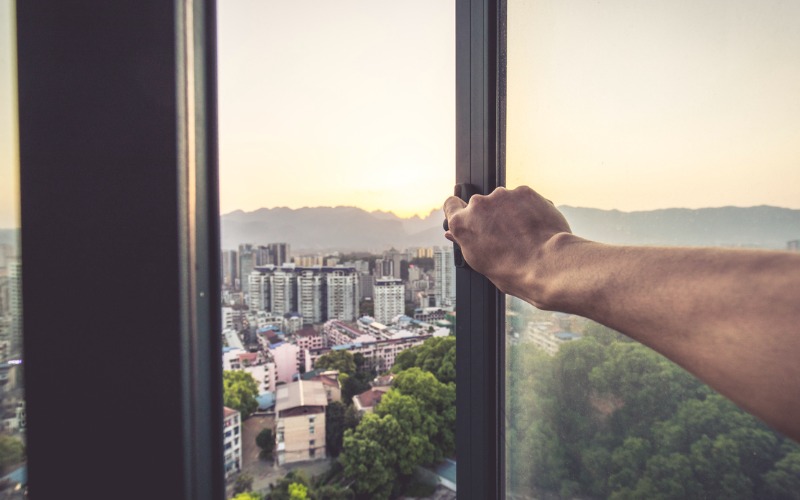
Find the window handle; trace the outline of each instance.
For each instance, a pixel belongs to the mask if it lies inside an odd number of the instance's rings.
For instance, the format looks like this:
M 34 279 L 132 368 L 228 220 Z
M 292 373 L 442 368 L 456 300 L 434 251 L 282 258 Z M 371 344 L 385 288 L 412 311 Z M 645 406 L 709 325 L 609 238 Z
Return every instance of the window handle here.
M 460 184 L 456 184 L 454 190 L 454 196 L 459 198 L 468 203 L 472 195 L 479 194 L 477 188 L 474 184 L 466 183 L 462 183 Z M 468 265 L 464 259 L 463 254 L 459 245 L 453 242 L 454 254 L 454 262 L 456 267 L 465 268 L 469 269 Z M 448 222 L 446 218 L 443 223 L 443 227 L 446 232 L 449 228 Z

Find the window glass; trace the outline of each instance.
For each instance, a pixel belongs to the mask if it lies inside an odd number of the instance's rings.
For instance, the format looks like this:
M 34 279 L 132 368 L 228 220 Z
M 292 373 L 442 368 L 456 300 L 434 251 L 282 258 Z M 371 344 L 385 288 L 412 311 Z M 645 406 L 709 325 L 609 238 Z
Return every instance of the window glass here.
M 229 468 L 229 490 L 250 490 L 264 495 L 274 487 L 287 497 L 290 485 L 307 487 L 309 497 L 332 498 L 346 488 L 366 498 L 439 494 L 452 498 L 455 493 L 437 485 L 441 467 L 446 466 L 453 485 L 455 450 L 455 326 L 452 245 L 443 238 L 441 203 L 452 190 L 455 167 L 455 8 L 453 0 L 293 2 L 235 0 L 218 3 L 222 313 L 223 361 L 226 414 L 242 414 L 241 469 Z
M 0 0 L 0 494 L 5 498 L 23 498 L 26 489 L 25 414 L 24 386 L 22 372 L 23 355 L 22 346 L 22 265 L 19 241 L 19 165 L 16 64 L 15 3 L 9 0 Z
M 647 2 L 624 0 L 605 2 L 530 0 L 508 0 L 507 176 L 509 187 L 528 184 L 559 206 L 577 235 L 612 244 L 748 247 L 796 251 L 800 234 L 800 102 L 800 4 L 780 1 L 750 2 L 708 0 Z M 509 296 L 506 314 L 506 486 L 509 498 L 792 498 L 798 494 L 785 480 L 796 475 L 800 449 L 662 357 L 619 334 L 583 318 L 539 310 Z

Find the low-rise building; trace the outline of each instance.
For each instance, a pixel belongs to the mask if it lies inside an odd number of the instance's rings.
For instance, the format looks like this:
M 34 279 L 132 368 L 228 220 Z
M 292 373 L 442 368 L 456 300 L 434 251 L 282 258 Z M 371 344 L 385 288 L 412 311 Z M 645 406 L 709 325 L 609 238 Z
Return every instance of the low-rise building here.
M 390 389 L 387 387 L 375 387 L 353 397 L 353 404 L 355 408 L 360 414 L 371 413 L 376 405 L 380 402 L 383 396 Z
M 395 339 L 367 341 L 309 350 L 306 356 L 306 371 L 313 369 L 316 359 L 334 350 L 346 350 L 354 354 L 363 354 L 367 369 L 376 369 L 381 372 L 390 370 L 393 365 L 398 354 L 406 349 L 420 345 L 432 335 L 421 335 Z
M 328 402 L 327 396 L 322 382 L 301 380 L 277 387 L 276 395 L 276 454 L 279 465 L 301 461 L 323 459 L 326 455 L 326 446 L 325 412 Z
M 224 458 L 226 478 L 240 471 L 242 463 L 242 451 L 241 436 L 242 434 L 240 413 L 236 410 L 224 406 L 224 419 L 223 423 L 224 441 Z

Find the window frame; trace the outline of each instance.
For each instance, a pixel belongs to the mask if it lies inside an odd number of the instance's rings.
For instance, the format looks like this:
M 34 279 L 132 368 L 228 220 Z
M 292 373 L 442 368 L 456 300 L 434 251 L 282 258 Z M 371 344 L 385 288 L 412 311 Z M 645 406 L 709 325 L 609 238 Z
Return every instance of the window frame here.
M 505 457 L 503 417 L 504 399 L 504 322 L 505 298 L 488 279 L 466 267 L 456 269 L 456 398 L 457 414 L 456 447 L 458 459 L 457 488 L 460 499 L 505 498 Z M 506 0 L 456 0 L 456 184 L 471 183 L 482 195 L 505 183 L 505 122 Z
M 145 498 L 157 491 L 167 498 L 224 499 L 224 469 L 220 339 L 214 330 L 219 323 L 219 215 L 217 195 L 216 6 L 215 0 L 136 0 L 63 2 L 59 0 L 29 0 L 17 3 L 20 156 L 25 366 L 27 401 L 29 490 L 35 497 L 48 498 L 80 491 L 113 491 L 120 498 Z M 457 483 L 461 498 L 503 498 L 503 297 L 489 281 L 465 267 L 456 270 L 457 317 Z M 484 194 L 504 183 L 505 4 L 504 0 L 456 0 L 456 182 L 473 184 Z M 126 449 L 111 460 L 94 460 L 88 482 L 86 464 L 74 456 L 107 457 L 115 435 L 124 440 Z M 84 308 L 93 307 L 91 324 L 85 321 Z M 58 328 L 49 323 L 50 317 L 60 318 Z M 53 259 L 52 245 L 57 245 L 59 259 Z M 114 293 L 97 294 L 98 290 L 112 288 Z M 70 286 L 66 293 L 53 282 Z M 97 297 L 90 305 L 83 297 Z M 59 426 L 52 425 L 57 410 Z
M 218 242 L 215 3 L 211 0 L 139 0 L 60 2 L 56 0 L 25 0 L 16 4 L 17 35 L 21 216 L 21 240 L 25 269 L 23 280 L 25 379 L 28 413 L 28 489 L 33 498 L 57 498 L 73 492 L 111 492 L 119 498 L 161 497 L 211 500 L 225 498 L 220 340 L 215 325 L 220 325 Z M 85 309 L 92 308 L 92 322 L 85 321 Z

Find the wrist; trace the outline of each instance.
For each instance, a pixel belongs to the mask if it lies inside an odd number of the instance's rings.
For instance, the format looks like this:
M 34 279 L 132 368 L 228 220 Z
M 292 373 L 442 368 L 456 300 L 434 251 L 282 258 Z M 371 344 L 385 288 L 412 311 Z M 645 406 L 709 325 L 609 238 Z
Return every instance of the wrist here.
M 581 300 L 577 295 L 579 291 L 576 286 L 579 282 L 575 272 L 584 265 L 585 248 L 593 243 L 566 232 L 561 232 L 552 236 L 539 249 L 533 257 L 536 261 L 527 269 L 531 269 L 528 289 L 532 296 L 524 298 L 540 309 L 575 313 L 576 305 Z

